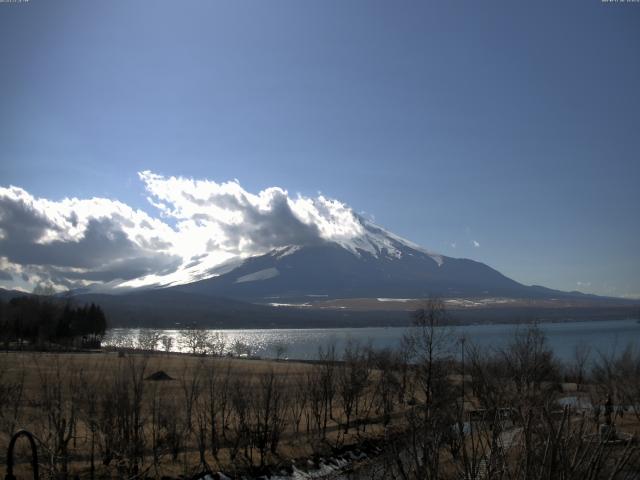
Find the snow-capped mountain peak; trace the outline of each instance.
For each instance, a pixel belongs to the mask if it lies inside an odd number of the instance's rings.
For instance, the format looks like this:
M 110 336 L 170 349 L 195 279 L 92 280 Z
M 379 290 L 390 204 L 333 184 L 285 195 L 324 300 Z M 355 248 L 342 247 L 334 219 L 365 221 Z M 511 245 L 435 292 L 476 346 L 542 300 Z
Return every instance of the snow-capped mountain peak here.
M 348 228 L 323 231 L 321 238 L 310 237 L 307 243 L 287 244 L 260 251 L 250 255 L 240 253 L 235 255 L 228 254 L 220 255 L 219 253 L 199 255 L 173 272 L 163 276 L 154 275 L 140 278 L 118 285 L 119 288 L 162 287 L 183 285 L 227 274 L 253 258 L 268 255 L 276 259 L 283 259 L 298 252 L 304 248 L 322 245 L 336 245 L 359 258 L 365 256 L 377 259 L 400 260 L 405 255 L 419 252 L 431 258 L 438 266 L 442 266 L 445 257 L 424 248 L 391 232 L 386 229 L 355 214 L 353 216 Z
M 423 248 L 416 244 L 397 235 L 396 235 L 380 226 L 370 222 L 364 221 L 363 223 L 366 232 L 364 236 L 366 240 L 373 248 L 379 252 L 385 249 L 392 256 L 399 258 L 403 255 L 403 247 L 418 251 L 427 255 L 435 261 L 440 267 L 444 261 L 444 257 L 439 254 Z M 363 249 L 370 253 L 375 254 L 371 250 Z

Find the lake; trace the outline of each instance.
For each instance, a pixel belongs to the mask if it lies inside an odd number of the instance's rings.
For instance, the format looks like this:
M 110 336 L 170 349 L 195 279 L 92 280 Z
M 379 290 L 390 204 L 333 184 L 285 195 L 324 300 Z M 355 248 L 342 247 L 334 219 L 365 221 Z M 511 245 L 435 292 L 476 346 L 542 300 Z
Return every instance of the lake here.
M 275 358 L 278 346 L 284 346 L 285 352 L 284 357 L 291 359 L 316 359 L 319 348 L 335 343 L 337 353 L 341 353 L 347 341 L 351 339 L 364 343 L 370 343 L 376 348 L 397 347 L 408 329 L 401 327 L 376 327 L 370 328 L 294 329 L 241 329 L 209 330 L 213 334 L 217 333 L 224 336 L 227 347 L 238 341 L 250 346 L 254 355 L 265 358 Z M 640 344 L 640 324 L 637 319 L 555 323 L 541 323 L 540 326 L 547 336 L 548 342 L 559 359 L 570 360 L 573 356 L 575 347 L 579 345 L 588 345 L 594 355 L 598 352 L 605 354 L 622 351 L 629 343 Z M 467 341 L 483 347 L 501 348 L 510 342 L 517 328 L 524 329 L 525 325 L 492 324 L 488 325 L 471 325 L 448 327 L 455 338 L 465 337 Z M 103 345 L 116 345 L 124 339 L 135 342 L 140 329 L 113 329 L 108 331 Z M 172 351 L 185 351 L 180 344 L 180 330 L 160 330 L 162 335 L 174 337 Z

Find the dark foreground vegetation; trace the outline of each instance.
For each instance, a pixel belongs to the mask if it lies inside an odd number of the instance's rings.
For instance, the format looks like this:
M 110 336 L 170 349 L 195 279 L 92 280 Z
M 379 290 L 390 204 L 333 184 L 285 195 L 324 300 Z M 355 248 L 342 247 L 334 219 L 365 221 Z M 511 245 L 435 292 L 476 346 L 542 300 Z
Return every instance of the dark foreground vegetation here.
M 107 327 L 107 320 L 101 307 L 93 303 L 80 306 L 74 306 L 69 302 L 49 296 L 42 296 L 32 295 L 15 297 L 5 302 L 0 299 L 0 342 L 7 350 L 11 347 L 19 349 L 25 348 L 46 349 L 54 346 L 63 347 L 98 347 Z
M 615 356 L 603 356 L 580 347 L 573 362 L 561 366 L 555 359 L 542 332 L 534 326 L 521 329 L 504 350 L 482 350 L 473 346 L 473 339 L 456 338 L 438 326 L 446 318 L 441 302 L 431 301 L 417 316 L 400 349 L 379 351 L 353 341 L 339 359 L 331 345 L 321 351 L 317 363 L 240 359 L 219 355 L 226 350 L 218 337 L 216 349 L 197 349 L 199 334 L 184 332 L 185 342 L 191 337 L 194 355 L 127 350 L 102 353 L 54 353 L 12 352 L 0 353 L 0 452 L 5 453 L 9 435 L 20 427 L 32 431 L 38 439 L 42 478 L 166 478 L 222 471 L 229 477 L 304 474 L 299 473 L 346 451 L 374 444 L 376 455 L 350 465 L 356 478 L 441 479 L 631 479 L 640 477 L 640 452 L 636 433 L 640 425 L 640 352 L 630 347 Z M 25 450 L 18 457 L 18 468 L 25 477 L 30 467 Z

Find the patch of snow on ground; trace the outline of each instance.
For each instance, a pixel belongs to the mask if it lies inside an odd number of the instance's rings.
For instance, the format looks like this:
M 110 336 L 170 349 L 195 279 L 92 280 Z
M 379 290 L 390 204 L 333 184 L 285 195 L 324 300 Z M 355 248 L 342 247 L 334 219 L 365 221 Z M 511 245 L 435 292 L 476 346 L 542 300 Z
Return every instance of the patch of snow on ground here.
M 404 303 L 409 302 L 414 300 L 416 299 L 406 298 L 377 298 L 377 301 L 380 302 L 402 302 Z
M 284 257 L 292 254 L 296 252 L 302 248 L 301 246 L 295 245 L 290 245 L 283 247 L 279 247 L 273 250 L 273 253 L 272 253 L 275 258 L 280 259 Z
M 278 307 L 311 307 L 312 305 L 308 303 L 299 304 L 279 303 L 268 303 L 269 306 Z
M 264 280 L 278 276 L 279 272 L 277 268 L 270 267 L 266 269 L 260 270 L 256 272 L 239 277 L 234 283 L 242 283 L 247 282 Z
M 270 478 L 273 480 L 304 480 L 318 478 L 327 477 L 338 471 L 351 463 L 342 459 L 333 459 L 332 464 L 321 462 L 318 469 L 313 469 L 306 472 L 297 468 L 294 465 L 292 468 L 294 472 L 290 475 L 275 475 Z
M 489 305 L 504 304 L 514 303 L 518 301 L 518 299 L 505 298 L 499 297 L 486 297 L 488 298 L 472 299 L 458 298 L 448 299 L 444 300 L 444 303 L 449 306 L 458 307 L 476 307 Z

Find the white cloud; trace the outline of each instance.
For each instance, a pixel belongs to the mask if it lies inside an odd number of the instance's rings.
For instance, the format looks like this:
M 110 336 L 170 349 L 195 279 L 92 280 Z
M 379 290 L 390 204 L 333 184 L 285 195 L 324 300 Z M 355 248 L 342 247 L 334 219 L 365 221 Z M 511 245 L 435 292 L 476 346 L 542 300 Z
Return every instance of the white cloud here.
M 180 264 L 180 258 L 172 248 L 172 242 L 175 232 L 165 224 L 141 211 L 135 210 L 120 202 L 101 198 L 84 199 L 68 198 L 58 202 L 34 197 L 24 190 L 16 187 L 0 188 L 0 228 L 4 232 L 0 241 L 0 254 L 2 258 L 3 284 L 13 284 L 16 277 L 27 283 L 50 282 L 60 287 L 77 287 L 96 282 L 119 282 L 153 273 L 166 274 L 177 269 Z
M 139 174 L 149 194 L 153 205 L 163 205 L 164 214 L 176 219 L 179 233 L 188 232 L 191 244 L 181 246 L 192 254 L 215 250 L 243 256 L 252 255 L 286 245 L 348 240 L 361 236 L 364 232 L 360 218 L 344 203 L 320 195 L 315 198 L 299 196 L 291 198 L 286 190 L 276 187 L 268 188 L 256 194 L 245 191 L 237 181 L 222 183 L 206 180 L 197 180 L 180 177 L 165 177 L 146 171 Z
M 331 241 L 366 250 L 380 248 L 366 238 L 362 219 L 343 203 L 321 195 L 311 198 L 299 195 L 292 197 L 282 188 L 272 187 L 254 194 L 243 189 L 237 180 L 223 183 L 179 177 L 166 177 L 145 170 L 138 175 L 148 194 L 148 201 L 159 211 L 156 217 L 117 201 L 103 198 L 80 199 L 68 198 L 58 201 L 37 198 L 18 187 L 0 188 L 0 262 L 3 274 L 0 278 L 0 286 L 17 285 L 17 278 L 24 283 L 51 282 L 59 288 L 73 288 L 97 283 L 112 287 L 117 286 L 132 287 L 144 285 L 181 283 L 207 277 L 237 260 L 288 245 L 321 243 Z

